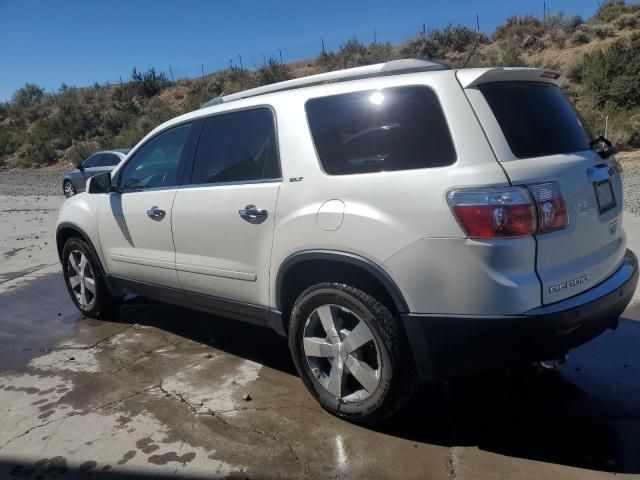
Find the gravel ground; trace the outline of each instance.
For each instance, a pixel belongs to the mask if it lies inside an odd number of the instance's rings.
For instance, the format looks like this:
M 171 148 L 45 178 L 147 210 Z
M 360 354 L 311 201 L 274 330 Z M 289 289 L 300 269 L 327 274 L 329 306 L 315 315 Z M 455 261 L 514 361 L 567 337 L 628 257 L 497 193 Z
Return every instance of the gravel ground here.
M 634 214 L 640 216 L 640 150 L 630 152 L 624 152 L 618 155 L 617 157 L 623 167 L 623 180 L 625 197 L 624 202 L 624 206 L 625 210 Z
M 64 170 L 46 168 L 48 169 L 30 170 L 8 170 L 0 171 L 0 195 L 14 196 L 35 195 L 45 196 L 54 195 L 62 195 L 62 177 Z

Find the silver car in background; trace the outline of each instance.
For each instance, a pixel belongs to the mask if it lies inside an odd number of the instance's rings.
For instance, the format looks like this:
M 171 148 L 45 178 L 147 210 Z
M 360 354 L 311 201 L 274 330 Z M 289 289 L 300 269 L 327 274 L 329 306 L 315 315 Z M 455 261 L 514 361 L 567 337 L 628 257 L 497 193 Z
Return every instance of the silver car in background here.
M 100 173 L 111 171 L 125 158 L 130 149 L 113 149 L 94 153 L 72 170 L 65 172 L 63 179 L 63 194 L 68 198 L 84 191 L 87 180 L 92 177 Z

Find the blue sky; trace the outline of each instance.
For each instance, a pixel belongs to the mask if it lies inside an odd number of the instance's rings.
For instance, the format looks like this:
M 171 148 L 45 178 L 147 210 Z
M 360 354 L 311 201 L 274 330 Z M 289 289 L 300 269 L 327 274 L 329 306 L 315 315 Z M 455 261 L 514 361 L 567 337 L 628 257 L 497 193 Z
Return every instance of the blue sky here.
M 475 14 L 479 13 L 481 29 L 490 32 L 509 15 L 532 13 L 542 17 L 543 0 L 466 0 L 434 1 L 430 0 L 322 1 L 274 1 L 242 0 L 218 2 L 199 0 L 116 0 L 104 1 L 68 0 L 62 1 L 0 0 L 0 100 L 10 98 L 14 91 L 26 82 L 35 83 L 49 90 L 58 88 L 63 82 L 69 85 L 82 86 L 128 79 L 132 68 L 145 69 L 152 66 L 165 71 L 171 66 L 176 78 L 199 75 L 204 63 L 205 74 L 228 65 L 231 58 L 237 65 L 242 54 L 244 67 L 253 67 L 262 63 L 264 57 L 278 56 L 281 48 L 284 61 L 312 57 L 321 51 L 320 37 L 324 38 L 327 48 L 334 49 L 354 34 L 363 42 L 372 42 L 375 28 L 378 41 L 398 42 L 415 34 L 424 21 L 428 27 L 441 27 L 451 22 L 475 27 Z M 547 0 L 547 10 L 591 16 L 597 7 L 597 0 Z

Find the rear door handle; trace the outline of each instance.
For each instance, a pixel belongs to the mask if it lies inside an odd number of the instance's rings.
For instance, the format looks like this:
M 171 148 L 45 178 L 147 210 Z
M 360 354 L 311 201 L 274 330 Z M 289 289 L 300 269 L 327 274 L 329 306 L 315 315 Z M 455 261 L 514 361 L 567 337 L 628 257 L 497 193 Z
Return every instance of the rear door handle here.
M 264 219 L 268 216 L 268 210 L 258 208 L 254 205 L 248 205 L 244 208 L 239 210 L 238 212 L 241 217 L 242 218 L 250 222 L 260 221 Z
M 149 209 L 146 212 L 149 217 L 155 220 L 159 220 L 163 218 L 166 214 L 166 212 L 158 207 L 154 206 Z

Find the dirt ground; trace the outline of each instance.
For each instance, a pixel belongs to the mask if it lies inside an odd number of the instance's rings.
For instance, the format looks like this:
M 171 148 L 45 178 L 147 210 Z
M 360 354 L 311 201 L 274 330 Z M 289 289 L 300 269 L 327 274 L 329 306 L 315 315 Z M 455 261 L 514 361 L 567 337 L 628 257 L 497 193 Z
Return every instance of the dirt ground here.
M 531 370 L 480 376 L 423 389 L 405 411 L 373 429 L 350 424 L 325 413 L 303 388 L 290 359 L 285 339 L 266 329 L 134 297 L 128 298 L 116 316 L 100 321 L 82 317 L 69 300 L 57 261 L 52 230 L 62 197 L 0 197 L 0 479 L 52 479 L 99 478 L 110 479 L 221 478 L 244 479 L 300 478 L 577 479 L 638 478 L 640 473 L 640 305 L 636 302 L 625 313 L 618 328 L 573 351 L 568 361 L 551 372 Z M 640 219 L 629 215 L 625 219 L 632 246 L 640 245 Z

